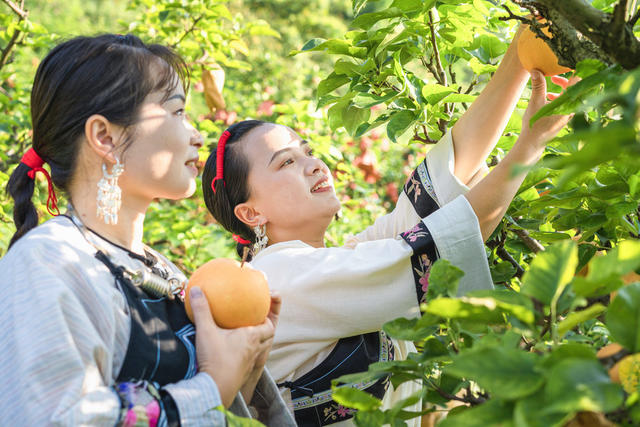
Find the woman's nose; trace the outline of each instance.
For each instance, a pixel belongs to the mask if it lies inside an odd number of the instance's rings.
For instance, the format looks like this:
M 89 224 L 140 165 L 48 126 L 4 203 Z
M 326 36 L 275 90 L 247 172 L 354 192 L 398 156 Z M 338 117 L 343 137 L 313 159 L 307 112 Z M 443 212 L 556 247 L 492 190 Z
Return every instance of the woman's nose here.
M 195 146 L 200 149 L 203 145 L 203 137 L 201 133 L 189 122 L 187 120 L 186 124 L 187 128 L 190 128 L 192 132 L 190 140 L 190 144 Z
M 306 170 L 309 175 L 313 175 L 319 172 L 327 172 L 329 168 L 325 165 L 323 161 L 318 158 L 312 157 L 308 159 L 307 167 Z
M 197 147 L 197 148 L 201 148 L 203 145 L 203 138 L 202 134 L 198 131 L 194 129 L 194 133 L 192 136 L 191 140 L 191 144 Z

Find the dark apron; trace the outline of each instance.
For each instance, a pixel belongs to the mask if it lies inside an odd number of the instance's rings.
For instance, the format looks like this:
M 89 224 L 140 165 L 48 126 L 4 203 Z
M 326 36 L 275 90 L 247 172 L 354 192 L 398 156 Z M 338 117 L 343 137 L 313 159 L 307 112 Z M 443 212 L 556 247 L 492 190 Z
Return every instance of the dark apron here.
M 394 360 L 392 341 L 382 332 L 371 333 L 340 339 L 329 355 L 317 366 L 303 376 L 292 382 L 283 382 L 277 386 L 290 388 L 296 422 L 300 427 L 323 426 L 346 420 L 354 416 L 355 410 L 344 408 L 331 398 L 331 381 L 343 375 L 367 371 L 369 365 L 374 362 Z M 369 393 L 381 400 L 388 387 L 389 377 L 384 377 L 370 383 L 345 385 L 358 388 Z
M 165 385 L 193 377 L 197 372 L 195 341 L 195 328 L 188 318 L 182 301 L 177 298 L 173 299 L 152 297 L 123 277 L 121 271 L 106 258 L 97 254 L 96 258 L 105 264 L 116 278 L 116 285 L 125 295 L 130 315 L 131 323 L 130 337 L 124 361 L 116 380 L 118 383 L 144 381 L 152 382 L 161 390 L 162 404 L 170 426 L 179 425 L 179 415 L 175 403 L 169 394 L 160 388 Z

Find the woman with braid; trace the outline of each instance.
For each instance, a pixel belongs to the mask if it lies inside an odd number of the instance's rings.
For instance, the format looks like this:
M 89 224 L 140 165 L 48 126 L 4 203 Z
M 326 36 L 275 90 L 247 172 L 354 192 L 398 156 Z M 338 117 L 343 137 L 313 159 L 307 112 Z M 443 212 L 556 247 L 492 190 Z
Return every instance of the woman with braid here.
M 13 197 L 16 228 L 8 253 L 0 260 L 0 287 L 3 297 L 0 339 L 0 412 L 3 425 L 179 426 L 226 426 L 225 415 L 215 408 L 225 407 L 237 415 L 255 417 L 270 425 L 295 426 L 264 366 L 271 344 L 280 304 L 279 298 L 272 298 L 271 314 L 261 326 L 224 330 L 215 325 L 204 297 L 197 287 L 190 292 L 196 325 L 188 320 L 179 294 L 186 278 L 174 264 L 142 242 L 145 212 L 155 198 L 182 199 L 195 193 L 198 151 L 202 144 L 202 137 L 186 119 L 184 106 L 189 77 L 184 61 L 164 45 L 147 45 L 135 36 L 104 35 L 95 37 L 77 37 L 55 47 L 38 66 L 31 96 L 33 143 L 9 178 L 8 193 Z M 36 173 L 44 173 L 49 183 L 48 211 L 57 216 L 39 225 L 37 212 L 32 200 Z M 65 192 L 70 204 L 65 214 L 59 216 L 53 184 Z

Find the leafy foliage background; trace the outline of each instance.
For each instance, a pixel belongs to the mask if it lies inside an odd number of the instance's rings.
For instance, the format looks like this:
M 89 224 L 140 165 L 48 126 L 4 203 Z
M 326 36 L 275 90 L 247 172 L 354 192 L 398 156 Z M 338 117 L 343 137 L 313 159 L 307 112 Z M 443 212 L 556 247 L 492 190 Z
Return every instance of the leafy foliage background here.
M 36 0 L 23 2 L 30 15 L 22 19 L 4 1 L 0 6 L 0 181 L 3 188 L 10 172 L 30 143 L 29 92 L 38 61 L 60 38 L 101 32 L 134 33 L 147 40 L 173 45 L 188 61 L 193 71 L 189 113 L 208 143 L 201 153 L 203 162 L 223 129 L 235 120 L 257 118 L 287 124 L 303 135 L 335 173 L 336 187 L 343 204 L 341 218 L 330 226 L 326 244 L 337 245 L 392 208 L 405 179 L 436 140 L 463 114 L 495 70 L 518 25 L 503 6 L 524 17 L 523 1 L 451 0 L 263 0 L 123 1 Z M 639 130 L 640 70 L 589 59 L 575 66 L 582 80 L 539 114 L 576 113 L 568 129 L 550 143 L 542 161 L 528 175 L 505 218 L 486 245 L 496 289 L 453 299 L 460 272 L 443 261 L 435 263 L 430 275 L 429 299 L 421 319 L 393 321 L 384 326 L 389 335 L 418 342 L 419 352 L 407 360 L 372 365 L 367 373 L 343 379 L 347 383 L 390 373 L 393 384 L 418 379 L 425 385 L 421 396 L 428 411 L 443 412 L 458 404 L 440 424 L 446 426 L 504 425 L 529 426 L 564 425 L 590 413 L 601 423 L 640 424 L 640 394 L 611 382 L 607 370 L 624 355 L 640 352 L 640 246 L 640 151 Z M 192 198 L 176 202 L 160 201 L 150 208 L 145 229 L 145 240 L 189 272 L 213 257 L 234 256 L 234 243 L 205 210 L 200 189 Z M 335 396 L 342 404 L 360 409 L 356 418 L 359 425 L 402 424 L 402 420 L 417 416 L 404 410 L 412 399 L 383 412 L 379 401 L 336 383 Z M 205 101 L 201 72 L 219 65 L 227 72 L 224 93 L 227 110 L 211 112 Z M 518 137 L 527 91 L 488 162 L 492 166 L 504 156 Z M 11 204 L 3 193 L 0 197 L 0 256 L 4 253 L 13 230 Z M 616 0 L 584 1 L 599 11 L 613 14 Z M 612 357 L 597 358 L 596 351 L 614 341 L 623 348 Z M 46 184 L 37 185 L 41 218 L 45 219 Z M 637 8 L 635 0 L 628 5 L 633 14 Z M 637 37 L 640 27 L 631 25 Z

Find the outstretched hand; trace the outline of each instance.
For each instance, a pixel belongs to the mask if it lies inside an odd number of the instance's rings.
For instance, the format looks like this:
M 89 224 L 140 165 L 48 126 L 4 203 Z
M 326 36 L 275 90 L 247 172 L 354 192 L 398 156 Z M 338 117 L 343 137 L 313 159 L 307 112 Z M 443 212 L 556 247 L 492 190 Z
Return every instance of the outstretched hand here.
M 530 123 L 531 118 L 545 105 L 548 103 L 547 99 L 556 99 L 560 94 L 551 93 L 547 93 L 547 85 L 544 75 L 538 70 L 531 71 L 531 78 L 532 90 L 528 106 L 524 114 L 522 127 L 521 138 L 537 148 L 544 148 L 547 142 L 553 138 L 568 122 L 574 115 L 555 115 L 540 118 L 532 126 Z M 558 76 L 553 76 L 552 81 L 565 89 L 579 80 L 577 77 L 568 80 Z
M 265 322 L 260 325 L 233 329 L 224 329 L 217 326 L 210 311 L 208 302 L 199 287 L 195 286 L 190 289 L 190 298 L 196 330 L 196 349 L 199 371 L 209 374 L 215 382 L 219 390 L 224 407 L 229 407 L 237 394 L 250 379 L 255 376 L 258 360 L 262 363 L 259 368 L 261 372 L 272 344 L 280 306 L 280 298 L 274 305 L 273 296 L 271 312 Z

